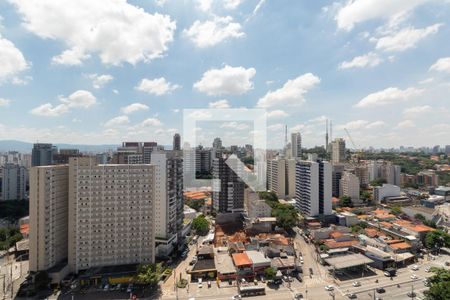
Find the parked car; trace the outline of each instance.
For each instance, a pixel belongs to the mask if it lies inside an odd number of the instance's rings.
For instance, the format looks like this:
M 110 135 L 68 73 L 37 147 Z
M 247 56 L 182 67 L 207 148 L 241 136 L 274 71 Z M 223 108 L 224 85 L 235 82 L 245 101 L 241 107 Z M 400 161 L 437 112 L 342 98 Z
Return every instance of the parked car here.
M 208 281 L 207 285 L 208 283 L 208 288 L 211 288 L 211 281 Z
M 325 286 L 325 290 L 329 291 L 333 291 L 334 290 L 334 286 L 330 285 L 326 285 L 328 286 Z
M 419 266 L 418 265 L 414 265 L 410 268 L 415 271 L 419 270 Z
M 381 287 L 382 288 L 377 288 L 376 291 L 378 293 L 385 293 L 385 289 Z
M 418 279 L 418 276 L 416 274 L 412 274 L 410 277 L 411 279 L 416 280 Z
M 110 286 L 107 284 L 103 287 L 103 291 L 109 291 Z
M 238 300 L 242 298 L 241 295 L 234 295 L 236 296 L 232 296 L 231 299 L 234 300 Z
M 303 294 L 301 293 L 296 293 L 294 296 L 294 300 L 303 299 Z
M 356 294 L 352 293 L 348 293 L 350 294 L 347 294 L 347 296 L 349 299 L 353 299 L 357 298 Z
M 428 272 L 426 273 L 430 272 L 430 267 L 427 267 L 425 270 L 425 272 Z
M 355 281 L 352 283 L 353 287 L 357 287 L 361 286 L 361 283 L 359 281 Z
M 198 281 L 198 288 L 202 288 L 202 278 L 199 278 Z
M 133 290 L 133 284 L 130 284 L 127 289 L 127 293 L 131 293 Z

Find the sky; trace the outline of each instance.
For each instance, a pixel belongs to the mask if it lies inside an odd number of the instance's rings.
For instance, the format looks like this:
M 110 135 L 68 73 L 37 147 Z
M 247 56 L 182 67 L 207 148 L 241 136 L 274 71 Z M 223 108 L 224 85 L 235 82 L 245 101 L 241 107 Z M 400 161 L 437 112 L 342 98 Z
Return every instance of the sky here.
M 450 138 L 450 0 L 351 0 L 329 1 L 315 0 L 105 0 L 101 1 L 83 0 L 0 0 L 0 140 L 12 139 L 30 142 L 93 144 L 119 143 L 126 140 L 155 141 L 161 144 L 171 144 L 173 133 L 183 131 L 183 109 L 212 109 L 257 108 L 266 110 L 268 148 L 281 148 L 284 144 L 284 125 L 291 132 L 301 132 L 304 147 L 324 144 L 326 118 L 333 121 L 333 137 L 345 137 L 350 148 L 449 145 Z M 221 135 L 225 145 L 251 143 L 252 123 L 235 121 L 200 123 L 198 131 L 203 133 L 198 141 L 209 147 L 215 134 Z M 355 145 L 350 142 L 343 128 L 350 132 Z

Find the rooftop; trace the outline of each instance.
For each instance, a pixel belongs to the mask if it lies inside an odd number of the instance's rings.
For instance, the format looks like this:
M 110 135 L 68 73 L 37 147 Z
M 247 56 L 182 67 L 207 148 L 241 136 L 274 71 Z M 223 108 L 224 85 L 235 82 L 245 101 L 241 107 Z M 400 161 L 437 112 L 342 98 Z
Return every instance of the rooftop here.
M 411 245 L 405 242 L 402 242 L 398 243 L 390 244 L 390 247 L 397 250 L 403 250 L 411 248 Z
M 215 260 L 213 259 L 199 259 L 195 264 L 191 272 L 200 272 L 216 270 Z
M 253 251 L 247 251 L 245 252 L 250 259 L 253 263 L 254 264 L 263 264 L 265 263 L 270 264 L 270 259 L 267 258 L 260 252 L 252 250 Z
M 246 253 L 233 253 L 232 256 L 233 261 L 235 266 L 237 267 L 246 266 L 252 265 L 252 262 Z
M 232 258 L 230 257 L 228 253 L 224 253 L 216 252 L 215 256 L 214 257 L 215 263 L 217 270 L 220 274 L 226 274 L 235 273 L 236 271 Z
M 328 264 L 336 269 L 342 269 L 371 263 L 374 261 L 369 258 L 363 255 L 358 253 L 359 254 L 352 254 L 341 256 L 334 257 L 325 259 L 325 260 Z

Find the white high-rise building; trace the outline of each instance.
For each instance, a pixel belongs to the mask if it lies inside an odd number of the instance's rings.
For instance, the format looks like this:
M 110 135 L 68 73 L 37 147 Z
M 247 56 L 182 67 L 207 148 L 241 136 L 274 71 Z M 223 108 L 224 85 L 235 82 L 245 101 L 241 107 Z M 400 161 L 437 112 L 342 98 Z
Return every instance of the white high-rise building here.
M 301 153 L 302 155 L 301 148 L 302 141 L 301 140 L 301 136 L 300 132 L 294 132 L 296 133 L 291 133 L 291 157 L 294 159 L 301 159 Z
M 67 165 L 56 165 L 54 166 L 47 166 L 33 167 L 30 172 L 30 221 L 29 243 L 30 247 L 29 254 L 29 269 L 34 272 L 43 270 L 47 270 L 66 260 L 68 255 L 68 181 L 69 169 Z
M 155 166 L 146 164 L 127 164 L 97 165 L 94 158 L 69 158 L 69 182 L 68 243 L 68 264 L 71 271 L 76 273 L 80 271 L 95 267 L 141 263 L 153 263 L 155 258 L 154 246 L 155 242 L 154 230 L 155 202 Z
M 278 157 L 276 159 L 268 160 L 267 163 L 267 183 L 268 189 L 277 194 L 279 198 L 295 198 L 295 176 L 296 160 L 292 159 L 286 159 Z
M 329 162 L 319 161 L 299 161 L 296 165 L 296 195 L 295 197 L 297 209 L 306 216 L 330 215 L 332 212 L 332 205 L 331 201 L 332 195 L 332 167 Z
M 360 181 L 358 177 L 356 175 L 346 171 L 345 172 L 344 171 L 340 180 L 340 196 L 348 196 L 351 198 L 352 202 L 359 202 L 360 198 Z
M 337 138 L 331 143 L 332 149 L 332 163 L 342 163 L 346 161 L 346 152 L 345 140 L 341 138 Z

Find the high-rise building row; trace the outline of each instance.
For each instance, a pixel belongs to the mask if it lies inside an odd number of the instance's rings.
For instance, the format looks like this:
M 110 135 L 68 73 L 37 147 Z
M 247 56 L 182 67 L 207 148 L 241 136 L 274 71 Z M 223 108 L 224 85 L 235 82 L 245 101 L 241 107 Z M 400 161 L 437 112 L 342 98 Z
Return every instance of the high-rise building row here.
M 53 155 L 57 153 L 57 148 L 51 144 L 45 143 L 36 143 L 33 145 L 32 152 L 32 161 L 31 165 L 34 166 L 41 166 L 52 165 L 53 163 Z
M 23 166 L 16 164 L 11 163 L 7 163 L 0 167 L 0 201 L 17 200 L 23 200 L 28 198 L 27 195 L 28 170 Z
M 331 148 L 332 154 L 331 152 L 332 158 L 332 163 L 344 163 L 346 160 L 346 149 L 345 140 L 341 138 L 336 138 L 331 144 Z
M 291 155 L 293 159 L 301 159 L 302 153 L 301 149 L 302 141 L 300 132 L 294 132 L 296 133 L 291 133 L 291 150 L 292 154 Z
M 181 150 L 181 139 L 180 134 L 176 133 L 175 133 L 173 137 L 173 150 Z
M 234 164 L 236 172 L 230 168 L 230 166 L 226 163 L 227 157 L 221 156 L 223 157 L 213 158 L 213 191 L 212 195 L 213 209 L 217 212 L 221 213 L 242 211 L 244 208 L 244 191 L 245 185 L 238 174 L 240 171 L 240 164 L 235 160 L 230 159 L 230 163 Z

